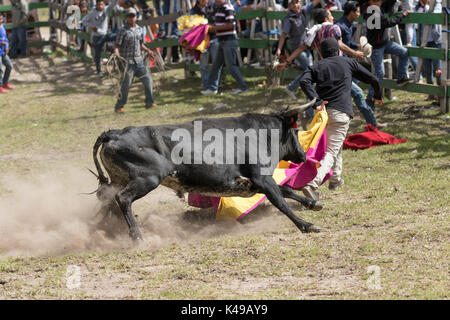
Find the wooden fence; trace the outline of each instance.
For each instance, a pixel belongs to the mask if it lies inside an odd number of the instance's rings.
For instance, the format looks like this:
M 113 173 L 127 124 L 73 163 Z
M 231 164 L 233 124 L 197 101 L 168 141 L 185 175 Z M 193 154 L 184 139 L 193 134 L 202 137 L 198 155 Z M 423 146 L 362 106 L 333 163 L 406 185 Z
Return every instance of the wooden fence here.
M 391 79 L 383 79 L 383 88 L 403 90 L 437 96 L 440 98 L 441 112 L 445 113 L 449 111 L 450 91 L 448 87 L 450 83 L 450 70 L 448 63 L 450 55 L 449 45 L 448 15 L 444 9 L 442 13 L 410 13 L 401 23 L 414 23 L 427 25 L 438 24 L 443 25 L 442 40 L 442 48 L 407 47 L 410 56 L 418 57 L 420 59 L 437 59 L 442 60 L 442 68 L 441 85 L 416 83 L 411 83 L 401 87 L 397 86 L 396 81 Z M 91 39 L 90 33 L 70 29 L 65 25 L 66 13 L 68 5 L 64 0 L 52 0 L 48 2 L 36 3 L 30 3 L 30 9 L 49 8 L 49 20 L 30 23 L 28 27 L 43 28 L 50 27 L 50 39 L 37 42 L 27 43 L 31 47 L 39 47 L 50 45 L 54 48 L 59 48 L 85 61 L 92 61 L 92 57 L 86 52 L 86 47 L 82 53 L 72 47 L 69 40 L 71 35 L 87 41 Z M 237 20 L 249 20 L 262 19 L 264 31 L 268 31 L 268 26 L 279 26 L 279 22 L 285 17 L 286 12 L 269 10 L 273 0 L 264 0 L 260 3 L 269 3 L 269 9 L 249 10 L 236 13 Z M 263 50 L 266 61 L 271 58 L 271 47 L 277 40 L 275 36 L 264 34 L 259 38 L 242 38 L 238 40 L 240 48 L 246 48 L 250 50 Z M 181 1 L 180 11 L 176 13 L 172 12 L 168 15 L 146 19 L 139 23 L 148 27 L 152 24 L 175 21 L 180 15 L 186 13 L 190 8 L 190 3 Z M 165 39 L 153 39 L 147 46 L 152 49 L 161 48 L 169 48 L 178 45 L 178 39 L 169 38 Z M 267 76 L 267 68 L 256 68 L 246 65 L 242 65 L 242 59 L 240 58 L 242 72 L 244 76 Z M 292 79 L 299 75 L 298 69 L 286 69 L 278 75 L 282 78 Z M 171 67 L 181 67 L 188 71 L 198 71 L 198 65 L 190 63 L 179 63 Z M 0 5 L 0 12 L 10 11 L 12 6 Z M 343 15 L 343 11 L 333 11 L 333 15 L 336 20 Z M 62 43 L 62 32 L 66 33 L 66 44 Z M 447 7 L 448 0 L 442 0 L 442 7 Z M 12 25 L 6 24 L 6 30 L 11 29 Z M 362 25 L 363 21 L 361 16 L 358 22 Z M 252 32 L 254 27 L 252 22 Z

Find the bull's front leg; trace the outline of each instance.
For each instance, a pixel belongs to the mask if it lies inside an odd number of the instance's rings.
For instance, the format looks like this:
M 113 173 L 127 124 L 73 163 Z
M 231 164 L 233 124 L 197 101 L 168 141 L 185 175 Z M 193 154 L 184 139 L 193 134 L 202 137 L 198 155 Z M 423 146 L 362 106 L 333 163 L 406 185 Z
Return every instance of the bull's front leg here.
M 290 219 L 297 227 L 300 231 L 305 232 L 319 232 L 320 228 L 311 223 L 305 221 L 298 217 L 292 212 L 283 196 L 283 194 L 279 187 L 271 176 L 260 176 L 255 179 L 252 179 L 252 181 L 267 197 L 269 201 Z
M 307 208 L 315 211 L 319 211 L 323 209 L 324 204 L 322 202 L 311 199 L 306 197 L 300 196 L 293 191 L 292 189 L 287 186 L 279 186 L 280 191 L 281 191 L 284 198 L 289 198 L 297 201 Z

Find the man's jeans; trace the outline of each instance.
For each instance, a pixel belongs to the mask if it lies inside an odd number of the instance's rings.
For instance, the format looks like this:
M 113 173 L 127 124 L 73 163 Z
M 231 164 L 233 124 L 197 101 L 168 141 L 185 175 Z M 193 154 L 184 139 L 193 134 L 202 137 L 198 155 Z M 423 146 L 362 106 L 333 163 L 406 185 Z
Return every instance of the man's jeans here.
M 428 84 L 433 84 L 434 82 L 434 75 L 437 70 L 441 68 L 441 60 L 437 59 L 424 59 L 423 64 L 423 68 L 425 75 L 427 83 Z M 441 48 L 441 43 L 436 43 L 432 41 L 428 42 L 426 47 L 435 48 Z M 438 85 L 440 85 L 441 79 L 440 75 L 439 77 L 438 75 L 437 80 Z
M 144 86 L 145 98 L 145 107 L 150 107 L 154 101 L 152 93 L 152 79 L 149 71 L 147 66 L 145 62 L 141 62 L 137 64 L 129 64 L 122 82 L 120 95 L 117 101 L 115 108 L 116 109 L 122 108 L 126 104 L 130 87 L 132 83 L 135 76 L 139 78 Z
M 0 57 L 0 87 L 6 84 L 8 84 L 10 73 L 12 69 L 12 64 L 7 54 L 3 55 L 5 56 Z M 2 66 L 2 65 L 5 65 L 5 70 L 3 75 Z
M 218 51 L 214 60 L 212 66 L 208 79 L 209 85 L 208 84 L 209 89 L 214 91 L 218 90 L 221 71 L 224 63 L 226 67 L 229 74 L 236 80 L 238 84 L 238 88 L 242 90 L 247 90 L 248 86 L 243 79 L 237 64 L 237 57 L 238 43 L 237 39 L 230 39 L 228 40 L 219 40 L 219 44 Z
M 301 53 L 296 59 L 300 64 L 303 71 L 305 71 L 307 67 L 313 65 L 312 56 L 309 50 L 306 50 Z M 294 92 L 299 88 L 300 84 L 300 79 L 302 75 L 301 73 L 297 78 L 295 78 L 290 84 L 289 82 L 288 88 L 289 90 Z
M 115 33 L 109 33 L 111 34 L 101 35 L 97 35 L 93 36 L 94 57 L 95 67 L 96 65 L 96 71 L 99 72 L 101 71 L 101 65 L 100 63 L 101 59 L 101 55 L 103 48 L 103 47 L 106 42 L 113 41 L 117 38 Z
M 326 127 L 327 149 L 323 159 L 320 163 L 321 165 L 317 170 L 317 174 L 313 181 L 307 184 L 314 189 L 316 189 L 322 184 L 323 180 L 330 170 L 331 168 L 333 171 L 333 175 L 329 180 L 331 184 L 336 184 L 340 182 L 342 170 L 342 153 L 343 143 L 346 137 L 351 119 L 346 113 L 331 108 L 327 108 L 328 120 Z
M 356 105 L 363 116 L 367 124 L 371 124 L 375 126 L 376 126 L 377 122 L 373 111 L 369 105 L 368 106 L 364 98 L 364 93 L 362 89 L 354 82 L 352 82 L 351 93 L 351 95 Z
M 18 51 L 20 51 L 20 55 L 21 57 L 25 57 L 27 53 L 27 27 L 25 26 L 20 26 L 22 27 L 17 27 L 12 29 L 11 38 L 11 43 L 10 54 L 11 58 L 16 58 L 18 55 Z
M 383 63 L 384 54 L 390 54 L 398 56 L 399 60 L 397 71 L 397 79 L 399 80 L 408 77 L 408 50 L 396 43 L 389 40 L 386 45 L 382 47 L 377 49 L 373 49 L 371 57 L 372 62 L 374 66 L 376 75 L 380 82 L 382 81 L 385 74 L 384 61 Z M 368 93 L 367 99 L 372 99 L 374 94 L 374 90 L 371 86 Z
M 178 36 L 177 22 L 176 21 L 172 23 L 172 28 L 171 33 L 170 35 L 168 34 L 169 30 L 169 27 L 167 23 L 165 24 L 164 25 L 164 29 L 166 33 L 168 36 L 174 36 Z M 163 9 L 164 15 L 166 15 L 170 14 L 170 5 L 171 1 L 165 0 L 163 5 Z M 173 13 L 177 13 L 179 11 L 178 6 L 178 1 L 174 1 Z
M 157 16 L 163 16 L 164 14 L 162 9 L 162 5 L 161 4 L 162 0 L 153 0 L 153 5 L 157 14 Z M 165 31 L 165 24 L 160 24 L 159 27 L 159 31 Z M 139 1 L 145 2 L 145 0 L 141 0 Z
M 209 81 L 208 83 L 209 70 L 208 65 L 209 67 L 209 61 L 210 57 L 213 62 L 217 54 L 219 45 L 218 40 L 217 38 L 210 41 L 210 45 L 207 49 L 201 56 L 199 63 L 200 63 L 199 69 L 200 69 L 201 76 L 203 89 L 208 89 L 208 87 Z M 222 68 L 221 68 L 219 72 L 221 72 Z
M 312 65 L 313 63 L 311 52 L 308 50 L 304 50 L 295 60 L 299 62 L 303 71 L 305 71 L 307 67 Z M 300 79 L 302 75 L 301 73 L 300 75 L 293 80 L 287 87 L 290 91 L 294 92 L 299 88 L 300 84 Z M 312 108 L 308 108 L 305 112 L 308 118 L 311 119 L 314 117 L 314 111 Z

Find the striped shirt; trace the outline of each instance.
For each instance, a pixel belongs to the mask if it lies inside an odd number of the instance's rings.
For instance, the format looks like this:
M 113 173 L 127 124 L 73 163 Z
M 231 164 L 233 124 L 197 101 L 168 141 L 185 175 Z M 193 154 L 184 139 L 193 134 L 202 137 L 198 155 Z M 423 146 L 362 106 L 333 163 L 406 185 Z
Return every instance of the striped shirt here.
M 337 40 L 341 40 L 342 36 L 341 30 L 339 26 L 337 24 L 325 23 L 323 23 L 321 28 L 317 32 L 314 39 L 313 43 L 315 48 L 320 52 L 320 47 L 323 40 L 327 38 L 334 38 Z M 343 55 L 340 49 L 339 51 L 339 55 Z
M 223 31 L 216 31 L 216 35 L 219 40 L 235 39 L 237 38 L 236 25 L 235 12 L 233 6 L 225 2 L 222 6 L 216 8 L 214 12 L 214 16 L 215 26 L 221 26 L 231 22 L 233 23 L 232 29 Z

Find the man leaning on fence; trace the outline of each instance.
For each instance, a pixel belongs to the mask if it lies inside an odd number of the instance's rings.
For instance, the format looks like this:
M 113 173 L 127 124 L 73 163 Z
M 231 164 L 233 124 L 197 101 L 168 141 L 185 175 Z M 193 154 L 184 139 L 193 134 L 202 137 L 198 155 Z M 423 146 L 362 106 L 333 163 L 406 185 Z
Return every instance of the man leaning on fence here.
M 154 102 L 152 91 L 152 79 L 147 64 L 144 60 L 140 50 L 143 50 L 151 54 L 153 53 L 144 44 L 144 36 L 142 28 L 136 25 L 137 13 L 133 7 L 126 10 L 126 25 L 118 31 L 116 42 L 115 55 L 125 60 L 126 60 L 126 67 L 118 99 L 114 109 L 116 113 L 124 113 L 124 105 L 126 104 L 129 90 L 135 76 L 139 78 L 144 85 L 145 99 L 145 108 L 148 109 L 157 105 Z
M 27 28 L 29 9 L 28 4 L 26 0 L 11 0 L 12 10 L 12 24 L 11 43 L 11 47 L 10 54 L 11 58 L 25 57 L 27 52 Z
M 86 28 L 93 31 L 93 35 L 92 39 L 94 50 L 94 60 L 97 74 L 101 77 L 103 76 L 101 69 L 101 64 L 100 64 L 103 47 L 106 42 L 115 40 L 116 34 L 112 33 L 108 33 L 108 20 L 109 14 L 116 5 L 119 0 L 113 0 L 109 5 L 105 6 L 105 0 L 97 0 L 95 8 L 93 9 L 83 18 L 82 23 Z

